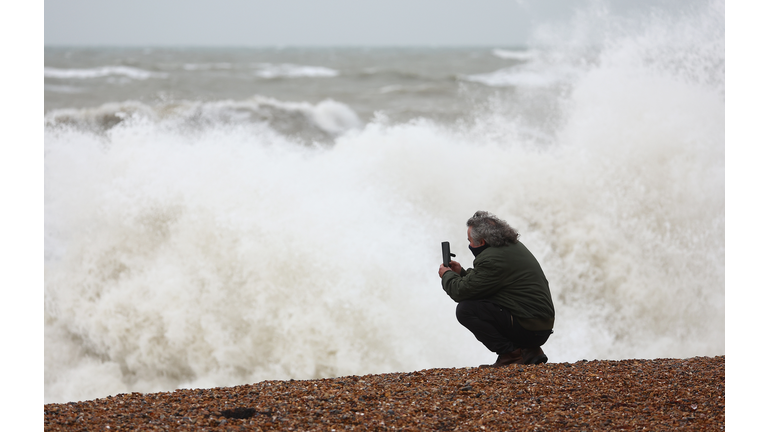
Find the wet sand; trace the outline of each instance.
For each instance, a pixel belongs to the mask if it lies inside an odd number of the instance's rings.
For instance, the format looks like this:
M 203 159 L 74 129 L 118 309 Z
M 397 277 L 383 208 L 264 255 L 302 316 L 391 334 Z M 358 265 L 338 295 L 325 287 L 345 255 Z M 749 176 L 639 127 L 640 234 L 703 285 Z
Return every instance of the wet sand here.
M 682 359 L 591 361 L 482 369 L 473 368 L 431 369 L 407 373 L 393 373 L 311 380 L 265 381 L 249 385 L 204 389 L 189 389 L 150 394 L 132 393 L 87 401 L 44 405 L 45 431 L 72 430 L 299 430 L 303 431 L 360 430 L 484 430 L 488 431 L 615 430 L 725 430 L 725 356 Z

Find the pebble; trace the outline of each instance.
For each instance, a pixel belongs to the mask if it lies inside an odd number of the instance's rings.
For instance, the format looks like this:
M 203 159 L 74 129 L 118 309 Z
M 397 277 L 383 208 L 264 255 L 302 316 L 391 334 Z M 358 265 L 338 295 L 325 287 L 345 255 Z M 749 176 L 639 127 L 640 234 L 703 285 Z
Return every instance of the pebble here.
M 615 361 L 601 360 L 494 368 L 454 368 L 309 380 L 267 381 L 246 385 L 205 389 L 182 389 L 170 392 L 120 394 L 95 400 L 44 405 L 45 431 L 84 430 L 186 430 L 219 431 L 299 430 L 304 431 L 382 430 L 483 430 L 487 431 L 618 430 L 725 430 L 725 357 L 719 356 L 682 359 L 626 360 Z

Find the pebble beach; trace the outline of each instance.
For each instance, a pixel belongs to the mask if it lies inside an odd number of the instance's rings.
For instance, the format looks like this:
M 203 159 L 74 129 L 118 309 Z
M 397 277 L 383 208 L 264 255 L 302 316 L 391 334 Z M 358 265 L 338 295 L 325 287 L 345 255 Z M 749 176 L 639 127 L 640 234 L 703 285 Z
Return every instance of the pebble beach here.
M 601 360 L 494 368 L 451 368 L 309 380 L 265 381 L 247 385 L 204 389 L 181 389 L 170 392 L 120 394 L 94 400 L 44 405 L 44 426 L 46 431 L 93 430 L 208 430 L 213 431 L 270 430 L 323 431 L 358 430 L 484 430 L 488 431 L 619 430 L 725 430 L 725 356 L 680 359 L 628 360 Z

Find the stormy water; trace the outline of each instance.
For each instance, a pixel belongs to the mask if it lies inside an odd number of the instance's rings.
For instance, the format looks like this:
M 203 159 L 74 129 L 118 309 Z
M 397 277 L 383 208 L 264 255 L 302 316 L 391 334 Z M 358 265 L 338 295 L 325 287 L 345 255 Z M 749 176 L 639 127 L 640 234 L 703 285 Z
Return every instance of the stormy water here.
M 271 379 L 299 379 L 477 365 L 496 359 L 454 319 L 455 303 L 442 291 L 437 273 L 442 241 L 450 241 L 459 262 L 470 268 L 465 222 L 476 210 L 490 210 L 516 227 L 548 277 L 557 315 L 553 335 L 544 347 L 551 363 L 582 360 L 724 355 L 724 68 L 724 5 L 719 1 L 682 14 L 621 18 L 595 12 L 579 13 L 568 26 L 540 27 L 529 45 L 467 48 L 45 48 L 45 162 L 45 403 L 88 399 L 120 393 L 236 385 Z

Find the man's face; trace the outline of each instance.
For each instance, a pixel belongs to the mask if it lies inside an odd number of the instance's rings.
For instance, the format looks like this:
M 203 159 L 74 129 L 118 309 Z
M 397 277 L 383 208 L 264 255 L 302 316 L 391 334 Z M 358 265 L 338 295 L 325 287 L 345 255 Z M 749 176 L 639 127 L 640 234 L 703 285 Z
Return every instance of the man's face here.
M 480 247 L 484 245 L 485 245 L 485 240 L 480 240 L 480 242 L 475 242 L 471 235 L 471 228 L 468 228 L 467 233 L 468 240 L 470 244 L 470 246 L 475 247 Z

